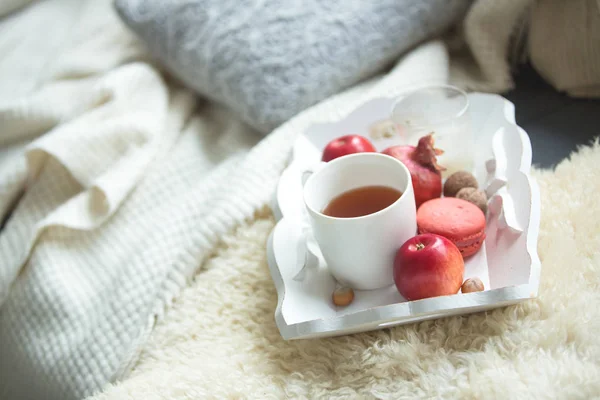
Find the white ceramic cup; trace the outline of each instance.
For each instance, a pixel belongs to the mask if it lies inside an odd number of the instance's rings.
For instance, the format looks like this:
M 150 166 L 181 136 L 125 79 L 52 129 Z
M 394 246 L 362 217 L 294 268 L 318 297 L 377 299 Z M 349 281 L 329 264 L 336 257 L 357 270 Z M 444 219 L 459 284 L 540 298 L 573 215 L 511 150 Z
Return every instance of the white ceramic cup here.
M 358 153 L 338 158 L 318 166 L 307 180 L 303 188 L 304 199 L 315 238 L 319 246 L 331 274 L 341 283 L 355 289 L 366 290 L 376 289 L 393 284 L 393 264 L 396 252 L 403 243 L 416 234 L 416 209 L 410 173 L 404 164 L 398 160 L 389 156 L 377 153 Z M 387 186 L 403 192 L 401 197 L 390 206 L 373 214 L 352 218 L 338 218 L 325 215 L 322 212 L 332 199 L 347 191 L 366 186 Z

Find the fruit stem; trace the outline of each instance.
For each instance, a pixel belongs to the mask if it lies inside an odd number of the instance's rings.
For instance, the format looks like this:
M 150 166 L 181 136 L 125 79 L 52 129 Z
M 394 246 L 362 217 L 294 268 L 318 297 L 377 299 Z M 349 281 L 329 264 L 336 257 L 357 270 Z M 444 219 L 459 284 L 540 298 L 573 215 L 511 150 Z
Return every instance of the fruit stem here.
M 417 243 L 416 246 L 416 248 L 418 251 L 424 249 L 425 247 L 425 245 L 421 243 Z

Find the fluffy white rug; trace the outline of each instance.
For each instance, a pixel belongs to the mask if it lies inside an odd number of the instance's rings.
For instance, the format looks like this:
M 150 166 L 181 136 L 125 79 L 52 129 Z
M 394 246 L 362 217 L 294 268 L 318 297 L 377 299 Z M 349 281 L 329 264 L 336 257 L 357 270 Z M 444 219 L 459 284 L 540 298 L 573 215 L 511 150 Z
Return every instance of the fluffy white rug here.
M 339 338 L 286 342 L 279 336 L 273 317 L 276 301 L 276 294 L 268 272 L 264 251 L 266 238 L 274 224 L 267 209 L 250 225 L 244 226 L 226 239 L 197 281 L 185 289 L 164 320 L 158 324 L 140 361 L 128 380 L 110 387 L 94 400 L 123 399 L 268 398 L 499 398 L 506 399 L 555 398 L 586 399 L 600 397 L 600 233 L 600 202 L 596 196 L 600 193 L 600 145 L 596 143 L 581 150 L 552 171 L 535 171 L 542 193 L 542 218 L 538 249 L 543 265 L 541 290 L 538 298 L 519 305 L 464 317 L 454 317 Z

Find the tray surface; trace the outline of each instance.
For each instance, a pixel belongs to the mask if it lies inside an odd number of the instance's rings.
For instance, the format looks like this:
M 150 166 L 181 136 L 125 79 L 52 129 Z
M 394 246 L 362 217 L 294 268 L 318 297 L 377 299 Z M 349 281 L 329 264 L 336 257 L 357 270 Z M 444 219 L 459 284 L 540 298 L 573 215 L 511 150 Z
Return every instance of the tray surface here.
M 381 289 L 366 291 L 356 291 L 354 303 L 344 308 L 333 306 L 330 295 L 336 286 L 336 281 L 329 273 L 311 232 L 302 199 L 302 176 L 305 170 L 319 162 L 323 147 L 333 138 L 351 133 L 368 136 L 369 128 L 375 123 L 388 118 L 394 98 L 377 98 L 365 103 L 340 120 L 322 122 L 312 125 L 296 140 L 290 164 L 282 174 L 272 206 L 278 221 L 269 238 L 267 246 L 269 268 L 278 293 L 278 304 L 274 315 L 283 339 L 296 339 L 349 334 L 429 319 L 484 310 L 519 302 L 537 296 L 541 265 L 536 251 L 540 212 L 539 192 L 536 183 L 529 175 L 531 164 L 531 145 L 526 132 L 515 124 L 514 105 L 499 95 L 473 93 L 469 96 L 472 127 L 476 137 L 473 156 L 474 174 L 489 197 L 486 233 L 487 237 L 481 250 L 465 261 L 465 278 L 478 276 L 484 283 L 486 290 L 482 292 L 438 297 L 408 302 L 398 293 L 394 285 Z M 378 151 L 398 142 L 398 137 L 372 140 Z

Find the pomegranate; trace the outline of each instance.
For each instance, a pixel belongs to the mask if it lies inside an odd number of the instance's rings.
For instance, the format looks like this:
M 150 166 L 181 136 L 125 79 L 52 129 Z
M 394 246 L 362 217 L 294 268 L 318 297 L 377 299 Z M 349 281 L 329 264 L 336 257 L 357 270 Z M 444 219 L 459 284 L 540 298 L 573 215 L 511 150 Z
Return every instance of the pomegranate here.
M 393 157 L 404 163 L 410 172 L 414 191 L 416 206 L 418 208 L 423 203 L 428 200 L 441 197 L 442 189 L 442 178 L 441 173 L 445 168 L 437 164 L 437 156 L 443 154 L 443 150 L 434 148 L 434 137 L 430 134 L 419 139 L 417 146 L 402 145 L 392 146 L 382 151 L 382 153 Z

